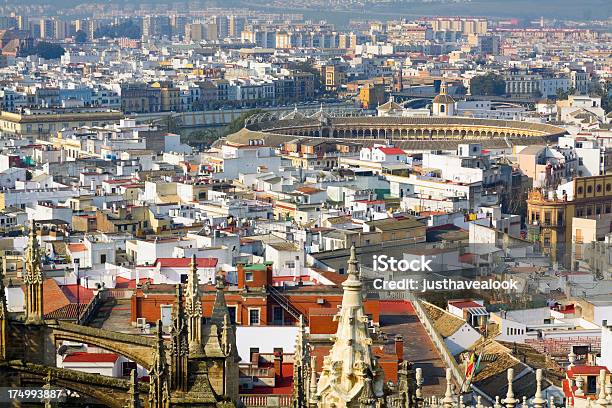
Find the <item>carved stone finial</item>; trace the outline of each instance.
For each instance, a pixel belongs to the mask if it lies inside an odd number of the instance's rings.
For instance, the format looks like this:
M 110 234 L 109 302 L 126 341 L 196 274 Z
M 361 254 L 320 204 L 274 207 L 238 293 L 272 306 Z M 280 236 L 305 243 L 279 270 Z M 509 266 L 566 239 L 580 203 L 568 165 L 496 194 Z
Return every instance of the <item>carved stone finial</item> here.
M 514 398 L 513 386 L 514 370 L 513 368 L 509 368 L 507 372 L 508 386 L 506 397 L 503 402 L 506 407 L 507 408 L 514 408 L 518 401 L 518 400 Z
M 612 405 L 612 381 L 608 383 L 605 386 L 606 398 Z
M 358 272 L 357 268 L 358 262 L 356 258 L 356 252 L 355 247 L 353 244 L 350 249 L 350 256 L 348 262 L 347 274 L 352 274 L 356 276 Z
M 227 314 L 226 313 L 223 317 L 222 331 L 221 336 L 221 345 L 224 353 L 229 354 L 231 350 L 231 346 L 230 337 L 231 323 Z
M 442 402 L 445 408 L 453 408 L 454 402 L 452 390 L 452 372 L 450 368 L 446 368 L 446 389 L 445 396 Z
M 584 379 L 582 376 L 578 376 L 575 378 L 577 390 L 574 392 L 574 395 L 579 396 L 584 396 L 583 385 L 584 387 Z
M 140 408 L 141 406 L 139 395 L 138 385 L 137 370 L 133 368 L 130 373 L 130 388 L 128 392 L 129 396 L 129 401 L 125 408 Z
M 360 408 L 374 408 L 376 400 L 372 387 L 372 380 L 370 376 L 366 375 L 364 379 L 364 383 L 363 387 L 362 392 L 358 400 Z
M 536 390 L 533 401 L 534 408 L 543 408 L 546 402 L 543 397 L 542 392 L 542 385 L 543 375 L 542 369 L 537 369 L 536 372 Z
M 599 375 L 599 391 L 598 398 L 596 402 L 602 407 L 600 408 L 605 408 L 608 403 L 606 396 L 605 387 L 606 389 L 606 371 L 605 369 L 601 369 Z
M 415 372 L 416 390 L 415 395 L 417 399 L 422 399 L 423 397 L 422 390 L 422 386 L 424 382 L 423 374 L 422 372 L 422 368 L 418 367 L 420 368 L 416 368 Z
M 26 251 L 25 270 L 23 281 L 26 286 L 26 303 L 25 307 L 26 317 L 26 323 L 31 324 L 40 324 L 43 320 L 43 285 L 44 277 L 40 258 L 40 254 L 36 231 L 36 225 L 34 221 L 30 221 L 30 227 L 28 247 Z
M 574 363 L 576 360 L 576 355 L 572 349 L 568 355 L 568 359 L 569 363 L 570 363 L 568 368 L 574 367 Z
M 187 317 L 187 321 L 190 357 L 200 355 L 203 351 L 203 341 L 202 334 L 203 317 L 201 301 L 201 295 L 199 281 L 199 277 L 197 271 L 197 258 L 193 254 L 187 282 L 187 288 L 185 296 L 185 310 Z
M 310 402 L 315 403 L 317 399 L 317 386 L 316 363 L 316 356 L 311 355 L 310 360 L 310 371 L 309 375 L 310 377 L 309 392 Z

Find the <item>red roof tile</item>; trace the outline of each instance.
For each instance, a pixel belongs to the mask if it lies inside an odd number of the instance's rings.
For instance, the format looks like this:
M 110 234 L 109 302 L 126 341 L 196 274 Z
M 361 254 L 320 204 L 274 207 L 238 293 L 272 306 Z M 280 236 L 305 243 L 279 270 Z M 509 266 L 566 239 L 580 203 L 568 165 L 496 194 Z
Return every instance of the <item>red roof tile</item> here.
M 474 301 L 470 300 L 459 300 L 455 301 L 449 301 L 448 303 L 460 309 L 469 308 L 479 307 L 483 307 L 483 306 Z
M 86 288 L 80 285 L 73 284 L 71 285 L 65 285 L 61 286 L 61 291 L 65 294 L 66 298 L 70 300 L 71 303 L 77 303 L 77 297 L 80 303 L 88 303 L 93 298 L 94 294 L 92 289 Z M 45 296 L 46 299 L 46 293 Z
M 45 315 L 49 314 L 70 304 L 71 302 L 54 279 L 50 278 L 45 280 L 43 284 L 44 299 L 43 308 L 43 314 Z
M 72 244 L 68 244 L 68 248 L 70 251 L 71 252 L 82 252 L 87 250 L 85 244 L 81 243 L 70 243 Z
M 86 303 L 76 304 L 78 303 L 71 303 L 67 305 L 50 313 L 45 314 L 45 318 L 49 319 L 64 320 L 72 320 L 76 321 L 78 314 L 83 312 L 87 305 Z
M 572 377 L 575 375 L 598 375 L 602 369 L 609 373 L 609 371 L 606 367 L 602 366 L 591 366 L 582 365 L 578 366 L 575 366 L 567 370 L 568 377 Z
M 64 358 L 63 362 L 80 362 L 103 363 L 115 363 L 119 356 L 115 354 L 111 353 L 93 353 L 81 352 L 77 352 L 68 355 Z
M 384 153 L 386 154 L 395 155 L 405 155 L 405 153 L 402 149 L 394 147 L 379 147 L 378 149 Z
M 162 267 L 188 268 L 192 260 L 191 258 L 157 258 L 154 265 L 158 265 Z M 198 268 L 213 268 L 217 266 L 218 260 L 217 258 L 196 258 L 196 263 Z
M 402 300 L 396 300 L 398 301 L 393 300 L 389 301 L 385 300 L 386 301 L 380 301 L 380 315 L 392 315 L 408 313 L 413 313 L 414 311 L 412 304 L 408 301 Z

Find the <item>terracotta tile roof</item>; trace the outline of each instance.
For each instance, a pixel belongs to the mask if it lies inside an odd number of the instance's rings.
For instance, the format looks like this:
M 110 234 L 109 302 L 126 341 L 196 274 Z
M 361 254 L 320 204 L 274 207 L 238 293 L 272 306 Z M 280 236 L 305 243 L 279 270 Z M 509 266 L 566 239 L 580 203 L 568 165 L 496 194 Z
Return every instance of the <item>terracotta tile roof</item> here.
M 77 303 L 77 297 L 80 303 L 88 303 L 93 298 L 94 294 L 94 290 L 75 284 L 70 285 L 63 285 L 60 287 L 62 291 L 65 295 L 68 300 L 72 303 Z
M 136 287 L 136 280 L 134 279 L 130 279 L 122 277 L 117 277 L 115 287 L 117 289 L 135 289 Z M 138 283 L 145 283 L 148 279 L 149 278 L 140 278 Z
M 423 301 L 423 308 L 432 321 L 435 330 L 444 338 L 448 337 L 455 333 L 462 325 L 466 323 L 465 321 L 438 307 L 432 304 Z
M 379 147 L 378 149 L 382 152 L 389 155 L 404 155 L 405 153 L 402 149 L 393 147 Z
M 119 356 L 115 354 L 111 353 L 93 353 L 81 352 L 77 352 L 68 355 L 63 359 L 64 363 L 115 363 Z
M 81 243 L 72 243 L 67 245 L 70 252 L 82 252 L 87 250 L 85 244 Z
M 191 263 L 191 258 L 157 258 L 154 264 L 163 267 L 188 268 Z M 213 268 L 217 266 L 218 260 L 217 258 L 196 258 L 196 263 L 198 268 Z
M 313 194 L 325 191 L 317 188 L 305 186 L 303 186 L 296 189 L 295 190 L 300 192 L 304 194 Z
M 55 280 L 50 278 L 45 280 L 43 284 L 44 299 L 43 308 L 43 314 L 46 315 L 66 306 L 71 303 L 60 287 Z M 25 294 L 25 287 L 24 292 Z
M 572 377 L 576 375 L 599 375 L 601 369 L 606 370 L 606 373 L 611 373 L 606 367 L 602 366 L 586 366 L 575 366 L 568 370 L 567 371 L 568 377 Z
M 479 307 L 483 307 L 483 306 L 472 300 L 458 300 L 454 301 L 448 301 L 449 304 L 454 306 L 460 309 L 469 308 Z
M 380 315 L 393 315 L 409 313 L 414 313 L 414 309 L 410 301 L 403 300 L 380 300 Z
M 87 307 L 87 303 L 83 303 L 79 304 L 75 303 L 71 303 L 50 313 L 45 314 L 45 318 L 49 319 L 64 320 L 72 320 L 76 321 L 79 314 Z
M 317 270 L 318 273 L 330 281 L 337 285 L 339 285 L 345 281 L 347 277 L 347 275 L 342 275 L 338 273 L 334 272 L 321 270 Z

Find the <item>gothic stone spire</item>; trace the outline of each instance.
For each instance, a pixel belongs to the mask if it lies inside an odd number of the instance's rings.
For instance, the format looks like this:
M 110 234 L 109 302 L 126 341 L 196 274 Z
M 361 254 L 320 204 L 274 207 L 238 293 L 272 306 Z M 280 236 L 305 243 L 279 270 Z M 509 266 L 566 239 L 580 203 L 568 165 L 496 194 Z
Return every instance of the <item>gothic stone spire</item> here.
M 197 271 L 197 260 L 195 255 L 193 255 L 187 282 L 187 288 L 185 296 L 185 312 L 187 316 L 187 320 L 189 347 L 189 351 L 190 357 L 195 357 L 203 354 L 203 340 L 202 335 L 203 317 L 201 301 L 201 294 L 199 284 L 199 279 Z
M 25 272 L 23 280 L 26 286 L 26 323 L 31 324 L 38 324 L 42 322 L 43 318 L 43 283 L 44 279 L 40 257 L 39 247 L 37 239 L 36 229 L 34 221 L 31 221 L 30 227 L 28 247 L 26 253 Z
M 368 320 L 363 310 L 362 295 L 362 284 L 358 276 L 357 263 L 355 248 L 351 246 L 350 257 L 348 264 L 348 277 L 342 284 L 344 293 L 340 311 L 336 318 L 339 322 L 334 344 L 329 355 L 325 358 L 322 372 L 317 384 L 317 394 L 320 408 L 354 406 L 358 403 L 362 406 L 371 406 L 371 400 L 378 400 L 383 397 L 383 386 L 384 376 L 371 351 L 371 339 L 368 332 Z
M 176 284 L 176 307 L 174 311 L 173 324 L 171 331 L 172 346 L 171 349 L 171 375 L 170 384 L 173 391 L 179 390 L 184 392 L 187 391 L 188 383 L 188 344 L 187 329 L 185 321 L 185 314 L 183 306 L 183 289 L 181 284 Z

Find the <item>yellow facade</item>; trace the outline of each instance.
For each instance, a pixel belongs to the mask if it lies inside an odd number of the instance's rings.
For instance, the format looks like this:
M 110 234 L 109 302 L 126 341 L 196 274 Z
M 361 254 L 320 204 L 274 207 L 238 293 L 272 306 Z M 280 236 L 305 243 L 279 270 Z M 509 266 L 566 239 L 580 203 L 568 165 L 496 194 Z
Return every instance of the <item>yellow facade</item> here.
M 572 245 L 576 239 L 572 235 L 572 221 L 574 217 L 585 218 L 601 218 L 606 217 L 612 219 L 612 175 L 579 178 L 575 179 L 572 185 L 573 191 L 568 191 L 553 199 L 544 196 L 540 190 L 536 190 L 529 193 L 528 197 L 527 222 L 530 241 L 539 242 L 543 251 L 550 254 L 556 260 L 562 260 L 567 263 L 571 252 Z

